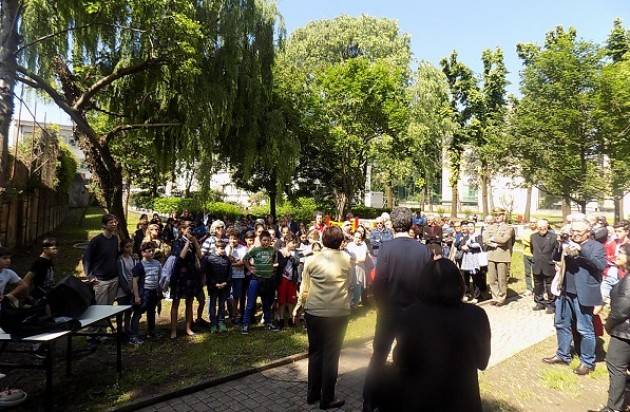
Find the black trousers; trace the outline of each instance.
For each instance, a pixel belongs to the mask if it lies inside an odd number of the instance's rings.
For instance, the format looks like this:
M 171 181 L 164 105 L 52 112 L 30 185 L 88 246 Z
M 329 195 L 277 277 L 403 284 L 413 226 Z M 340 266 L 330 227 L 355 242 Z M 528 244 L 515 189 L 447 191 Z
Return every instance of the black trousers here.
M 307 312 L 305 318 L 307 329 L 309 346 L 308 353 L 308 389 L 307 398 L 315 400 L 319 399 L 322 403 L 329 403 L 335 399 L 335 389 L 338 373 L 339 358 L 349 318 L 348 316 L 336 317 L 320 317 L 311 315 Z
M 606 356 L 606 361 L 609 374 L 609 393 L 607 406 L 614 410 L 624 410 L 625 402 L 625 398 L 626 380 L 627 376 L 626 372 L 630 364 L 630 340 L 622 339 L 611 335 L 611 337 Z
M 401 308 L 378 308 L 373 345 L 373 353 L 367 371 L 363 390 L 364 410 L 371 411 L 375 406 L 375 394 L 380 376 L 384 370 L 387 359 L 390 352 L 398 331 L 398 324 L 402 310 Z
M 555 301 L 555 297 L 551 291 L 551 286 L 553 277 L 547 276 L 543 274 L 533 274 L 534 286 L 534 301 L 543 305 L 548 306 L 553 306 Z M 546 299 L 544 295 L 546 293 L 547 297 Z

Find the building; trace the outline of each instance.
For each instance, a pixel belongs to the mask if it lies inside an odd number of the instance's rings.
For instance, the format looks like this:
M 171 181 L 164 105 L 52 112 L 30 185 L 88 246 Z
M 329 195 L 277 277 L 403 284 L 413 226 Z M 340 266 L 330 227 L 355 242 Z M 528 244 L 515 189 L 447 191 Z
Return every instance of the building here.
M 13 119 L 10 126 L 9 139 L 9 146 L 12 147 L 29 138 L 35 133 L 42 128 L 46 128 L 51 133 L 56 133 L 60 142 L 65 143 L 70 149 L 77 161 L 78 167 L 77 172 L 83 179 L 88 180 L 91 178 L 91 173 L 88 168 L 85 159 L 85 155 L 79 147 L 75 138 L 73 125 L 53 124 L 45 124 L 41 122 L 34 122 L 33 120 L 19 119 Z

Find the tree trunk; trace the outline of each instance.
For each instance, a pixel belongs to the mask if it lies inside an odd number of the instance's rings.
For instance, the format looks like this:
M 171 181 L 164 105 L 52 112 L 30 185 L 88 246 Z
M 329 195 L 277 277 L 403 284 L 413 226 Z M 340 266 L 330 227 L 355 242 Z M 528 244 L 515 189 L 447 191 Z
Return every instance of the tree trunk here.
M 126 219 L 128 220 L 128 213 L 129 203 L 131 192 L 131 178 L 129 175 L 126 180 L 126 190 L 124 202 L 124 214 Z
M 577 204 L 579 204 L 581 213 L 586 214 L 586 206 L 587 202 L 585 201 L 581 201 Z
M 457 218 L 458 210 L 459 197 L 457 181 L 455 184 L 451 186 L 452 195 L 451 202 L 451 208 L 450 217 Z
M 342 191 L 335 190 L 334 192 L 335 196 L 335 203 L 337 215 L 336 218 L 338 221 L 343 219 L 344 214 L 347 206 L 348 201 L 348 197 L 346 193 Z
M 562 212 L 563 220 L 566 220 L 566 218 L 570 213 L 571 215 L 571 201 L 569 197 L 567 196 L 563 196 L 562 205 Z
M 385 188 L 386 194 L 387 207 L 390 209 L 391 209 L 394 207 L 394 203 L 393 192 L 392 188 L 390 184 L 387 184 Z
M 480 174 L 480 183 L 482 202 L 482 214 L 485 218 L 489 213 L 488 194 L 488 178 L 485 172 L 483 170 Z M 481 166 L 484 167 L 486 166 Z
M 527 185 L 526 199 L 524 215 L 524 220 L 525 222 L 529 222 L 531 217 L 531 209 L 532 193 L 533 189 L 531 185 Z
M 17 66 L 16 53 L 19 39 L 18 37 L 19 1 L 15 0 L 0 0 L 0 10 L 2 11 L 0 23 L 0 187 L 6 187 L 9 167 L 8 162 L 8 152 L 9 132 L 11 120 L 14 112 L 14 92 Z
M 617 223 L 622 220 L 623 220 L 624 216 L 623 217 L 624 209 L 624 195 L 622 194 L 615 194 L 613 199 L 614 203 L 614 222 Z

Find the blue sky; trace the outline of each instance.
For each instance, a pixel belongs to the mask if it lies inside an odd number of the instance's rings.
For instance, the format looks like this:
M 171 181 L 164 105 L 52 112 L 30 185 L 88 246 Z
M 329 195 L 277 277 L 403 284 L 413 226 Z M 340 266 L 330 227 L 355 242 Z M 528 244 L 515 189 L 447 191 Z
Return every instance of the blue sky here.
M 516 44 L 522 42 L 542 43 L 546 33 L 558 25 L 575 27 L 580 37 L 597 42 L 604 42 L 611 28 L 614 17 L 622 17 L 627 28 L 630 24 L 630 0 L 452 0 L 448 1 L 404 0 L 279 0 L 279 9 L 285 20 L 286 29 L 289 33 L 313 20 L 333 18 L 342 14 L 354 16 L 365 14 L 378 17 L 385 17 L 397 20 L 402 31 L 411 35 L 412 52 L 417 60 L 428 60 L 436 66 L 441 58 L 449 54 L 453 49 L 457 50 L 460 60 L 477 72 L 481 70 L 481 54 L 484 49 L 500 47 L 504 50 L 506 65 L 509 71 L 510 92 L 518 92 L 520 62 L 515 51 Z
M 520 63 L 515 51 L 516 44 L 520 42 L 542 42 L 546 33 L 557 25 L 572 26 L 576 28 L 580 37 L 600 43 L 606 39 L 615 17 L 621 17 L 626 27 L 630 26 L 630 0 L 451 0 L 447 2 L 418 0 L 279 0 L 278 5 L 289 33 L 313 20 L 331 18 L 342 14 L 355 15 L 365 14 L 374 16 L 391 18 L 397 20 L 402 31 L 410 34 L 413 54 L 417 60 L 427 60 L 436 65 L 453 49 L 457 50 L 461 60 L 478 73 L 481 68 L 480 55 L 485 48 L 501 47 L 504 51 L 510 84 L 509 91 L 515 94 L 518 90 Z M 37 119 L 43 119 L 46 111 L 48 121 L 68 123 L 67 117 L 53 106 L 40 104 Z

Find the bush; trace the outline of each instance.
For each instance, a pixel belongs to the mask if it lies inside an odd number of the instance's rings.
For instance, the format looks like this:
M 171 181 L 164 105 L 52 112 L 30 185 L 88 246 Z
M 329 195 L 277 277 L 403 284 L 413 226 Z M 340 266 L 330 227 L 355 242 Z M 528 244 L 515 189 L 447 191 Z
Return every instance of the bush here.
M 351 211 L 355 217 L 366 219 L 373 219 L 379 216 L 385 212 L 390 213 L 392 209 L 386 208 L 374 208 L 362 206 L 358 206 L 360 207 L 355 207 L 351 209 Z
M 59 146 L 59 153 L 57 161 L 55 181 L 55 189 L 67 193 L 70 189 L 77 173 L 78 163 L 69 147 L 62 142 Z
M 204 206 L 205 210 L 210 214 L 216 216 L 220 218 L 226 216 L 230 218 L 235 218 L 245 214 L 245 210 L 238 205 L 223 202 L 213 201 L 207 201 Z
M 286 201 L 281 204 L 278 204 L 276 210 L 278 218 L 290 214 L 295 221 L 304 222 L 310 222 L 314 219 L 314 214 L 317 210 L 321 210 L 313 198 L 303 197 L 299 197 L 298 199 L 291 201 Z M 249 208 L 248 213 L 254 216 L 260 217 L 268 215 L 270 212 L 269 205 L 263 206 L 256 206 Z
M 140 192 L 136 193 L 132 193 L 130 201 L 131 205 L 138 208 L 146 209 L 150 210 L 154 208 L 154 200 L 149 192 Z

